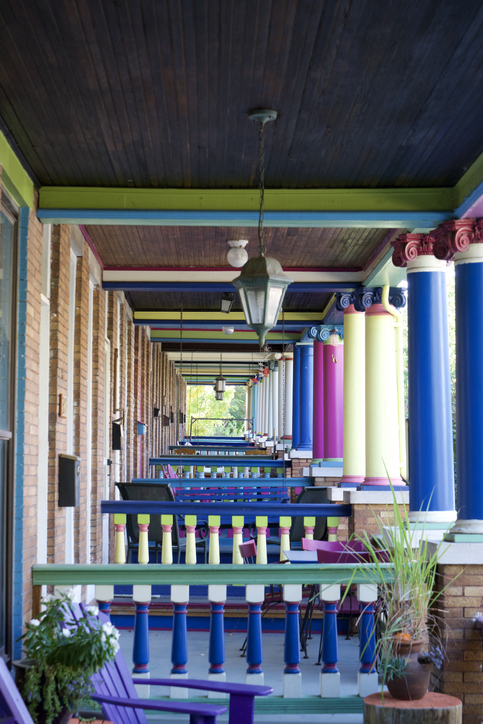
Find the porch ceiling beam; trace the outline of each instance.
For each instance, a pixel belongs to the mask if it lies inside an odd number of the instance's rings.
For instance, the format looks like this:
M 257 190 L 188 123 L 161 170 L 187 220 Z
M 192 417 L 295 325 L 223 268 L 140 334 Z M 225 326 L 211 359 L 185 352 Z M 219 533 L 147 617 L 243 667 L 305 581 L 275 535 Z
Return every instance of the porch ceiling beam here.
M 253 331 L 246 329 L 246 331 L 235 331 L 232 335 L 228 336 L 223 333 L 212 330 L 202 331 L 201 330 L 191 331 L 187 334 L 183 333 L 183 344 L 188 342 L 205 341 L 218 342 L 222 341 L 228 344 L 235 342 L 251 342 L 258 341 L 258 335 Z M 159 330 L 151 329 L 151 341 L 159 341 L 163 342 L 176 341 L 180 341 L 180 334 L 179 330 Z M 282 332 L 270 332 L 265 336 L 268 344 L 272 341 L 282 342 Z M 296 342 L 301 338 L 299 333 L 290 332 L 285 334 L 285 343 L 291 343 Z
M 42 187 L 40 191 L 38 217 L 45 223 L 126 225 L 209 226 L 241 226 L 256 227 L 258 223 L 258 189 L 145 189 L 66 187 Z M 417 226 L 432 228 L 453 215 L 455 194 L 453 188 L 391 188 L 387 189 L 266 189 L 265 194 L 265 226 L 280 227 L 399 228 Z

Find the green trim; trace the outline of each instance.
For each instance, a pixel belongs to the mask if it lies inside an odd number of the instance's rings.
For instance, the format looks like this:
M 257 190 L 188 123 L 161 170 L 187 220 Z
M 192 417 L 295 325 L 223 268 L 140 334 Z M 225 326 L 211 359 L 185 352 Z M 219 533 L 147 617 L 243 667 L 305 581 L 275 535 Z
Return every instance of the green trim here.
M 338 714 L 363 713 L 363 699 L 358 696 L 351 696 L 336 698 L 324 698 L 314 695 L 301 698 L 287 698 L 272 695 L 267 697 L 255 697 L 255 715 L 275 713 L 280 715 L 289 714 Z M 149 697 L 155 701 L 186 702 L 186 699 L 180 699 L 157 696 Z M 208 703 L 218 705 L 229 706 L 227 699 L 210 698 Z M 207 703 L 207 697 L 190 697 L 188 702 Z M 297 721 L 301 720 L 297 716 Z
M 34 203 L 33 198 L 33 192 L 34 188 L 33 183 L 19 161 L 4 135 L 0 131 L 0 164 L 2 167 L 1 181 L 2 185 L 19 206 L 33 208 Z
M 483 181 L 483 154 L 481 154 L 461 178 L 453 188 L 454 196 L 454 207 L 456 208 L 460 206 L 464 201 Z
M 213 321 L 221 321 L 225 325 L 231 321 L 245 323 L 245 316 L 243 312 L 231 312 L 225 315 L 220 312 L 183 312 L 183 321 L 202 321 L 206 322 Z M 182 314 L 178 311 L 173 312 L 165 311 L 134 311 L 134 319 L 154 321 L 179 321 Z M 305 322 L 309 320 L 320 322 L 321 316 L 321 312 L 291 312 L 287 311 L 285 314 L 285 321 L 298 321 Z M 280 313 L 278 318 L 281 323 L 282 320 L 282 313 Z
M 410 522 L 410 530 L 447 530 L 451 524 L 447 522 L 430 522 L 432 523 L 426 522 L 421 522 L 417 523 Z
M 79 187 L 41 187 L 39 205 L 41 209 L 114 210 L 142 210 L 259 211 L 258 189 L 146 189 Z M 390 188 L 386 189 L 265 189 L 265 211 L 271 211 L 425 211 L 452 211 L 454 207 L 454 196 L 452 188 Z
M 352 564 L 332 564 L 328 566 L 309 564 L 301 564 L 290 566 L 271 564 L 255 566 L 243 566 L 232 564 L 208 565 L 195 565 L 175 564 L 171 565 L 153 564 L 146 566 L 135 564 L 94 564 L 90 565 L 66 564 L 47 565 L 43 564 L 35 564 L 32 568 L 32 577 L 33 585 L 127 585 L 200 585 L 217 584 L 238 585 L 259 584 L 263 585 L 278 584 L 303 584 L 323 581 L 328 584 L 361 583 L 370 583 L 369 570 L 374 569 L 373 564 L 364 564 L 364 570 L 353 571 L 359 567 Z M 391 578 L 391 564 L 380 564 L 381 568 L 386 569 L 388 578 Z
M 483 543 L 483 534 L 469 534 L 453 533 L 449 533 L 444 538 L 445 542 L 462 543 Z
M 204 331 L 192 330 L 184 331 L 184 342 L 188 339 L 217 339 L 227 341 L 227 335 L 220 331 L 210 330 Z M 176 329 L 161 330 L 151 329 L 150 335 L 151 339 L 165 339 L 180 340 L 180 330 Z M 258 335 L 254 332 L 235 332 L 229 336 L 229 341 L 239 340 L 240 341 L 258 341 Z M 282 331 L 278 332 L 269 332 L 266 336 L 267 340 L 276 340 L 281 339 Z M 285 332 L 285 340 L 289 340 L 298 341 L 300 337 L 300 333 L 289 333 Z

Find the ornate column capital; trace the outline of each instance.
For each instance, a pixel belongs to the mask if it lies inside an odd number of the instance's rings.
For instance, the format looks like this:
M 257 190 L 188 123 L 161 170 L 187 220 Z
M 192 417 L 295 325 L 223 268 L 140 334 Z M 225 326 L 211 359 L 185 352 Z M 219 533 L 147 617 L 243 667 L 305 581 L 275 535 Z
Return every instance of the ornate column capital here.
M 472 243 L 483 243 L 483 219 L 470 218 L 445 221 L 436 229 L 427 234 L 419 234 L 409 233 L 400 235 L 391 244 L 394 249 L 392 260 L 394 265 L 398 267 L 405 267 L 408 261 L 415 260 L 418 256 L 427 255 L 432 255 L 438 260 L 452 261 L 456 252 L 466 252 Z
M 308 328 L 307 333 L 309 337 L 319 342 L 329 341 L 331 334 L 337 334 L 342 341 L 344 338 L 344 329 L 343 325 L 319 325 Z
M 336 294 L 336 307 L 339 311 L 343 311 L 351 305 L 359 312 L 364 312 L 374 304 L 382 304 L 382 287 L 374 288 L 362 287 L 351 292 L 340 292 Z M 406 297 L 405 290 L 397 287 L 389 289 L 389 303 L 396 308 L 401 308 L 405 306 L 406 302 Z

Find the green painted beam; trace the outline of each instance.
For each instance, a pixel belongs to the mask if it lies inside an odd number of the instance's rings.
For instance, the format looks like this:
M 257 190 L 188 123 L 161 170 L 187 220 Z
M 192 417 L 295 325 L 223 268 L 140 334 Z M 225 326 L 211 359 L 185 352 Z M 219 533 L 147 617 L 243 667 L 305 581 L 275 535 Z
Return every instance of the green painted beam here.
M 80 187 L 48 187 L 40 188 L 40 209 L 124 210 L 258 211 L 259 205 L 258 189 L 147 189 Z M 386 189 L 265 189 L 265 211 L 389 211 L 451 211 L 454 207 L 453 188 L 390 188 Z
M 226 327 L 231 322 L 242 322 L 246 324 L 245 316 L 243 312 L 232 312 L 225 314 L 218 311 L 214 312 L 207 311 L 201 312 L 183 311 L 183 322 L 195 321 L 214 322 L 221 321 Z M 181 311 L 134 311 L 134 319 L 139 319 L 151 321 L 179 321 L 181 317 Z M 286 322 L 295 321 L 305 322 L 310 320 L 320 324 L 321 316 L 321 312 L 293 312 L 285 311 L 284 316 Z M 279 321 L 282 322 L 282 313 L 279 313 Z
M 254 342 L 258 341 L 258 337 L 255 332 L 235 332 L 228 336 L 221 331 L 209 330 L 204 331 L 192 330 L 183 333 L 183 341 L 186 342 L 193 340 L 202 340 L 209 339 L 222 340 L 226 342 L 231 342 L 235 341 L 244 342 Z M 180 339 L 180 331 L 175 329 L 159 330 L 151 329 L 149 337 L 153 340 L 161 339 L 165 341 L 176 341 Z M 266 342 L 282 340 L 282 331 L 278 332 L 269 332 L 266 336 Z M 296 341 L 300 340 L 300 334 L 285 332 L 285 342 Z
M 453 190 L 454 192 L 454 208 L 459 207 L 464 201 L 483 181 L 483 154 L 481 154 L 456 184 Z
M 35 564 L 32 568 L 32 585 L 164 585 L 200 585 L 217 584 L 238 585 L 259 584 L 263 585 L 320 583 L 335 584 L 372 582 L 371 571 L 376 575 L 372 564 L 364 564 L 363 568 L 349 564 L 331 564 L 326 566 L 315 564 L 301 564 L 285 566 L 274 564 L 255 566 L 245 566 L 230 564 L 212 565 L 208 564 L 196 565 L 173 564 L 168 566 L 163 564 L 152 564 L 144 566 L 137 564 L 94 564 L 90 565 L 72 564 Z M 379 564 L 389 579 L 391 579 L 391 564 Z
M 2 185 L 19 206 L 33 208 L 34 202 L 33 194 L 34 190 L 34 186 L 32 181 L 20 163 L 17 157 L 3 134 L 0 131 L 0 151 L 1 179 Z

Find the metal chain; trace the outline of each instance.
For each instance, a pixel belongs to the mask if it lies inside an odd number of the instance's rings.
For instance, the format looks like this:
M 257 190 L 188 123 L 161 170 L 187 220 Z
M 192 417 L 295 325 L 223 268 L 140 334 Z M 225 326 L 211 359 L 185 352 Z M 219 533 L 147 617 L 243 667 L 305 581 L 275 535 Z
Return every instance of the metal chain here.
M 259 178 L 260 200 L 259 212 L 258 235 L 260 247 L 260 255 L 264 256 L 265 252 L 264 247 L 264 231 L 263 227 L 264 221 L 264 196 L 265 174 L 265 148 L 264 123 L 260 123 L 259 136 Z

